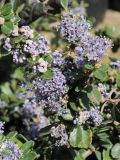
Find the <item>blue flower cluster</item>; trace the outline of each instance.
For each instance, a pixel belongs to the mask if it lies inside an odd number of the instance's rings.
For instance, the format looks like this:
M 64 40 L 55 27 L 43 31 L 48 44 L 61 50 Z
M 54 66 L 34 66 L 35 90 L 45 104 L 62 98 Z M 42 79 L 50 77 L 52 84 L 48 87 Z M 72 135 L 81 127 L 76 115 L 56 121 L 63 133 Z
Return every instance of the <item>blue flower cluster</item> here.
M 89 22 L 88 24 L 86 20 L 83 16 L 77 17 L 73 17 L 73 15 L 71 14 L 67 14 L 58 26 L 57 29 L 58 30 L 61 32 L 62 37 L 63 37 L 71 43 L 75 43 L 80 41 L 82 38 L 83 37 L 87 36 L 88 32 L 88 31 L 90 27 Z
M 65 101 L 64 100 L 64 95 L 68 92 L 68 88 L 66 84 L 66 79 L 65 77 L 59 69 L 55 68 L 53 70 L 54 75 L 51 80 L 44 80 L 40 78 L 42 77 L 38 76 L 33 82 L 33 84 L 35 88 L 36 98 L 37 96 L 38 101 L 44 105 L 44 107 L 48 107 L 51 111 L 56 112 L 57 112 L 62 108 L 60 107 L 66 105 Z
M 0 147 L 0 159 L 3 160 L 20 160 L 20 159 L 22 156 L 22 152 L 18 147 L 18 146 L 11 141 L 7 140 L 3 142 Z
M 75 53 L 73 60 L 77 68 L 78 68 L 89 62 L 94 64 L 94 63 L 99 61 L 105 54 L 105 53 L 110 46 L 110 45 L 109 41 L 105 38 L 102 38 L 98 36 L 94 36 L 89 33 L 90 26 L 89 24 L 83 16 L 74 16 L 70 13 L 68 14 L 67 14 L 58 26 L 58 28 L 56 29 L 60 30 L 62 37 L 67 40 L 71 43 L 75 45 L 74 49 L 74 53 Z
M 79 124 L 80 125 L 86 122 L 86 121 L 91 119 L 96 126 L 98 126 L 102 123 L 103 119 L 101 115 L 99 110 L 95 108 L 91 107 L 90 111 L 86 111 L 80 112 L 80 116 L 78 117 L 76 117 L 75 121 L 74 119 L 74 124 Z
M 62 54 L 57 50 L 55 50 L 52 55 L 52 63 L 53 67 L 60 67 L 65 64 L 65 57 L 62 55 L 64 54 Z
M 22 39 L 19 43 L 19 45 L 15 45 L 12 41 L 12 39 L 8 38 L 3 39 L 3 46 L 4 50 L 9 51 L 7 52 L 11 51 L 13 55 L 13 61 L 17 63 L 24 63 L 26 61 L 27 57 L 28 57 L 32 56 L 30 57 L 38 56 L 39 54 L 48 53 L 48 52 L 50 49 L 49 45 L 50 45 L 49 41 L 47 39 L 40 35 L 39 34 L 36 42 L 33 40 L 34 36 L 34 31 L 28 26 L 22 26 L 22 27 L 18 29 L 18 34 L 16 34 L 15 33 L 16 37 L 21 36 L 23 36 L 23 41 Z M 12 37 L 12 34 L 11 35 Z
M 109 41 L 107 39 L 96 36 L 88 35 L 88 36 L 83 38 L 80 43 L 75 49 L 75 53 L 76 55 L 74 61 L 77 67 L 79 68 L 79 67 L 87 62 L 92 62 L 94 63 L 99 61 L 105 54 L 107 50 L 110 46 Z

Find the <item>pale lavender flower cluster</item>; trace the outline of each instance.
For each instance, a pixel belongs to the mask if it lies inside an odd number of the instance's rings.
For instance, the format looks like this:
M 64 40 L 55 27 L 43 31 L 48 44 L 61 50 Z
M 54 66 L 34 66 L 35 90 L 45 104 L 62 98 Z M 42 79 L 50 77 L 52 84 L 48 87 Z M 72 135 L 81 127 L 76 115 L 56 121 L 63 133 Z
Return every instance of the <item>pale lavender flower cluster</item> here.
M 59 108 L 60 110 L 62 106 L 66 105 L 65 101 L 64 100 L 64 95 L 68 92 L 68 88 L 66 84 L 66 79 L 65 77 L 59 69 L 54 68 L 53 71 L 54 75 L 52 79 L 50 80 L 42 80 L 41 77 L 38 76 L 33 82 L 34 88 L 35 86 L 36 93 L 36 97 L 40 103 L 44 105 L 44 107 L 48 107 L 51 111 L 56 112 L 58 112 Z
M 39 55 L 41 53 L 47 53 L 50 49 L 49 45 L 50 47 L 50 43 L 49 40 L 48 40 L 42 36 L 40 35 L 38 38 L 38 49 L 37 47 Z
M 52 55 L 52 65 L 55 67 L 59 67 L 65 64 L 65 57 L 57 50 L 55 50 Z
M 48 52 L 50 49 L 50 42 L 44 37 L 40 35 L 38 35 L 38 37 L 36 41 L 36 42 L 31 38 L 34 38 L 34 31 L 28 26 L 22 26 L 19 30 L 18 29 L 19 33 L 18 35 L 16 34 L 15 36 L 24 35 L 23 40 L 20 41 L 18 45 L 12 42 L 10 38 L 7 38 L 3 39 L 3 49 L 9 52 L 11 51 L 13 55 L 13 61 L 16 63 L 23 63 L 25 62 L 27 58 L 31 56 L 32 57 L 38 56 L 39 54 L 48 53 Z M 13 34 L 12 32 L 11 36 Z
M 68 14 L 68 15 L 64 17 L 64 18 L 58 26 L 57 29 L 58 30 L 61 32 L 62 37 L 63 37 L 70 42 L 73 43 L 79 42 L 82 38 L 84 36 L 86 36 L 90 27 L 89 22 L 88 24 L 86 20 L 83 16 L 77 17 L 79 18 L 74 17 L 70 14 Z
M 6 141 L 1 144 L 0 153 L 0 159 L 3 160 L 20 160 L 20 159 L 22 156 L 22 152 L 18 147 L 18 146 L 11 141 L 8 140 Z
M 60 123 L 57 127 L 53 126 L 51 129 L 51 136 L 57 139 L 55 145 L 59 147 L 62 146 L 67 146 L 68 144 L 68 136 L 66 132 L 65 125 L 61 124 Z
M 74 119 L 74 124 L 79 124 L 80 125 L 84 123 L 88 120 L 91 119 L 96 126 L 98 126 L 102 123 L 103 119 L 101 115 L 99 110 L 96 108 L 91 107 L 90 111 L 85 111 L 81 112 L 79 117 L 76 117 L 75 121 Z
M 95 125 L 98 126 L 102 123 L 103 119 L 101 115 L 99 110 L 94 108 L 91 108 L 90 112 L 90 116 L 92 119 Z
M 86 62 L 98 62 L 105 54 L 105 53 L 110 46 L 109 41 L 107 39 L 96 36 L 88 35 L 88 36 L 82 39 L 79 45 L 79 47 L 78 45 L 75 49 L 75 53 L 76 55 L 74 61 L 77 67 L 79 67 L 85 63 Z
M 50 49 L 49 45 L 50 45 L 49 41 L 45 38 L 43 36 L 39 35 L 38 37 L 38 41 L 37 42 L 33 42 L 35 41 L 29 39 L 28 41 L 27 39 L 23 47 L 23 51 L 35 56 L 36 56 L 43 53 L 47 53 Z
M 4 122 L 0 121 L 0 133 L 3 133 L 4 131 Z

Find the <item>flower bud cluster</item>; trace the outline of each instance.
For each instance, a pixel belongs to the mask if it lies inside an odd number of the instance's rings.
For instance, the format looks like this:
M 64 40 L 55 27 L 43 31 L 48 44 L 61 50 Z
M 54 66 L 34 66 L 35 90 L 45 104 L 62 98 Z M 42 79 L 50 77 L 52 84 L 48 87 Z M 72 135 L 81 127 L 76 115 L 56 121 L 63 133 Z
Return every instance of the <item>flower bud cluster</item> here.
M 87 36 L 88 32 L 88 31 L 90 27 L 89 22 L 88 24 L 83 16 L 77 17 L 75 17 L 71 14 L 67 14 L 58 26 L 57 29 L 58 30 L 61 32 L 62 37 L 63 37 L 71 43 L 75 43 L 80 41 L 82 38 L 83 37 Z

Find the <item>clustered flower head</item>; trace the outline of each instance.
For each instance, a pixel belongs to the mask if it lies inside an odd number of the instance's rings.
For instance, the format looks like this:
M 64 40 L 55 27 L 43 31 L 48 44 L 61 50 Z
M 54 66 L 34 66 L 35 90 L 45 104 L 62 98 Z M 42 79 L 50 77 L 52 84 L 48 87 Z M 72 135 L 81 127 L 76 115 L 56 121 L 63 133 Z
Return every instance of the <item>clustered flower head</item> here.
M 88 35 L 87 37 L 83 38 L 77 47 L 75 47 L 75 51 L 76 57 L 75 55 L 74 61 L 76 65 L 78 68 L 84 64 L 88 62 L 92 62 L 94 63 L 99 61 L 103 57 L 107 50 L 110 46 L 109 41 L 107 39 L 96 36 Z
M 75 121 L 74 119 L 74 124 L 79 124 L 80 125 L 85 123 L 86 121 L 91 119 L 96 126 L 98 126 L 102 123 L 103 119 L 101 115 L 99 110 L 96 108 L 91 107 L 90 111 L 86 111 L 80 112 L 80 116 L 78 117 L 76 117 Z
M 65 57 L 57 50 L 55 50 L 52 54 L 52 63 L 53 67 L 59 67 L 65 64 Z
M 0 133 L 3 133 L 4 131 L 4 122 L 0 121 Z
M 57 139 L 55 145 L 59 147 L 62 146 L 68 146 L 68 136 L 66 132 L 65 125 L 63 124 L 59 124 L 56 128 L 54 125 L 51 129 L 51 136 Z
M 65 103 L 64 102 L 64 95 L 68 92 L 68 88 L 66 84 L 66 79 L 65 77 L 59 69 L 55 68 L 53 70 L 53 74 L 54 74 L 52 78 L 53 79 L 48 80 L 44 80 L 40 77 L 42 76 L 37 76 L 37 77 L 33 82 L 34 88 L 35 86 L 35 91 L 36 97 L 41 104 L 45 107 L 48 107 L 51 111 L 56 112 L 58 112 L 61 108 L 63 106 L 67 104 Z
M 12 38 L 7 38 L 3 39 L 3 49 L 9 52 L 10 51 L 12 52 L 13 56 L 13 61 L 16 63 L 23 63 L 28 59 L 26 58 L 37 56 L 41 54 L 48 53 L 50 49 L 49 44 L 50 46 L 50 42 L 47 39 L 40 35 L 39 34 L 36 41 L 33 40 L 33 39 L 35 35 L 34 36 L 34 31 L 28 26 L 22 26 L 22 27 L 15 31 L 14 29 L 14 33 L 11 33 L 11 37 L 13 36 L 17 37 L 21 35 L 22 37 L 23 35 L 23 40 L 20 41 L 18 45 L 13 42 L 12 43 Z M 17 33 L 18 30 L 18 35 Z
M 62 37 L 72 44 L 76 45 L 72 48 L 75 54 L 73 61 L 78 69 L 79 67 L 83 66 L 86 63 L 90 63 L 92 62 L 93 64 L 101 60 L 101 59 L 105 54 L 107 50 L 110 46 L 109 40 L 106 39 L 98 36 L 94 36 L 89 32 L 90 26 L 89 24 L 83 16 L 73 16 L 72 13 L 68 13 L 63 19 L 60 24 L 59 24 L 57 29 L 60 30 Z
M 57 29 L 58 30 L 61 32 L 62 37 L 63 37 L 71 43 L 75 43 L 80 41 L 83 36 L 87 36 L 88 32 L 88 31 L 90 27 L 89 22 L 88 24 L 86 20 L 83 16 L 77 17 L 76 17 L 71 14 L 67 14 L 58 26 Z
M 20 159 L 22 156 L 22 152 L 18 147 L 18 146 L 11 141 L 7 140 L 3 142 L 0 147 L 0 159 L 3 160 L 20 160 Z

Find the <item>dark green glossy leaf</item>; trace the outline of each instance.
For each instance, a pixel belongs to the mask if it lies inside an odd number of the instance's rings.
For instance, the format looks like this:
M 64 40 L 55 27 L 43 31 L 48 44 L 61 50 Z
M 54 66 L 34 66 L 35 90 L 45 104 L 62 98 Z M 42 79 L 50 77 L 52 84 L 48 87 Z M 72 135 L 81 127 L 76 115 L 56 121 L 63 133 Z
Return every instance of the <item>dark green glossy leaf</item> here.
M 66 10 L 68 9 L 68 0 L 60 0 L 60 2 L 63 8 Z
M 77 126 L 77 128 L 76 126 L 70 134 L 70 145 L 73 147 L 84 148 L 88 148 L 90 145 L 92 141 L 92 133 L 90 129 L 85 128 L 82 126 Z
M 98 89 L 94 87 L 95 88 L 91 87 L 88 87 L 87 90 L 87 95 L 89 99 L 93 105 L 99 105 L 101 101 L 101 94 L 98 90 Z
M 120 143 L 118 143 L 114 145 L 111 151 L 111 154 L 113 158 L 120 158 Z
M 12 10 L 12 4 L 10 3 L 6 3 L 0 11 L 0 12 L 2 15 L 6 15 L 10 14 L 10 13 Z
M 1 26 L 1 29 L 4 34 L 9 34 L 13 31 L 14 27 L 13 23 L 11 22 L 5 22 L 4 25 Z

